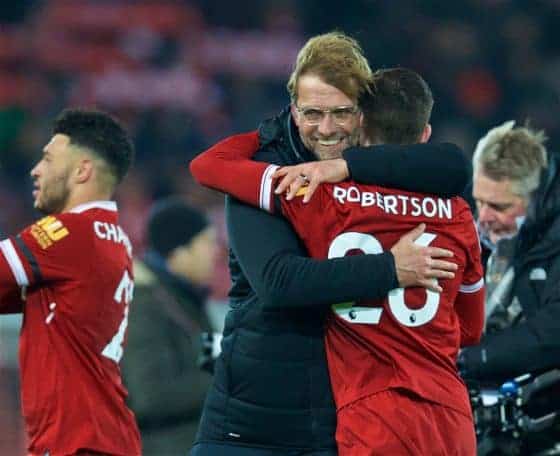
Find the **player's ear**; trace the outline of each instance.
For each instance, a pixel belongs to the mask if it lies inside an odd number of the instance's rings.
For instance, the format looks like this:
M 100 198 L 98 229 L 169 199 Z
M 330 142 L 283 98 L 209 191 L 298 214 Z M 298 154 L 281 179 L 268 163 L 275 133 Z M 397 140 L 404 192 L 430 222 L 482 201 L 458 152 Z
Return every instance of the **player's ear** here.
M 430 124 L 426 124 L 420 138 L 420 143 L 426 143 L 430 139 L 432 131 L 431 125 Z
M 94 169 L 94 165 L 93 160 L 87 158 L 83 158 L 78 161 L 74 174 L 76 183 L 82 183 L 86 182 L 91 179 Z

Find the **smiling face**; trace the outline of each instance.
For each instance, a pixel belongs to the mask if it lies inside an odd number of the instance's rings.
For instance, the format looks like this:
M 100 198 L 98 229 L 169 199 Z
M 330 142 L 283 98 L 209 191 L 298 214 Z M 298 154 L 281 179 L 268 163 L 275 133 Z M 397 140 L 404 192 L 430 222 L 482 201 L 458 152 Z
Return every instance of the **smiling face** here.
M 41 159 L 30 172 L 34 182 L 34 188 L 33 195 L 35 208 L 45 214 L 51 214 L 63 212 L 67 205 L 72 189 L 70 177 L 74 168 L 76 157 L 72 152 L 70 145 L 70 139 L 67 135 L 57 134 L 52 137 L 50 141 L 43 149 L 43 155 Z
M 527 207 L 527 200 L 521 197 L 512 192 L 512 184 L 509 179 L 505 179 L 498 181 L 491 179 L 478 170 L 473 177 L 473 196 L 475 200 L 478 212 L 478 223 L 484 234 L 486 234 L 494 244 L 502 238 L 516 234 L 518 229 L 516 219 L 525 215 Z
M 321 160 L 336 158 L 340 158 L 343 150 L 348 147 L 357 145 L 359 139 L 361 119 L 361 113 L 357 112 L 343 123 L 336 122 L 332 113 L 324 113 L 319 123 L 311 125 L 306 121 L 301 113 L 302 109 L 315 108 L 322 110 L 329 110 L 342 107 L 352 107 L 356 105 L 356 100 L 351 99 L 339 89 L 324 82 L 318 77 L 311 74 L 300 76 L 298 83 L 296 104 L 292 104 L 292 114 L 299 131 L 302 142 L 310 150 Z

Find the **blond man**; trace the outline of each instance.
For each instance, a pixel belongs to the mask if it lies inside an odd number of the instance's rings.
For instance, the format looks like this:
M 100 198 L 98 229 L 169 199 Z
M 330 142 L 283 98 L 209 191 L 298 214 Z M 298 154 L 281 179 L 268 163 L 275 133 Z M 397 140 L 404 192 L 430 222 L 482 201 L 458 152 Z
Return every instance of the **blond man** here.
M 442 249 L 415 246 L 412 241 L 421 234 L 421 229 L 403 236 L 392 251 L 377 255 L 353 256 L 331 260 L 313 260 L 308 258 L 295 234 L 286 223 L 228 198 L 227 215 L 231 252 L 231 309 L 227 317 L 221 354 L 216 364 L 214 382 L 208 395 L 193 456 L 216 455 L 265 456 L 274 455 L 336 456 L 335 430 L 336 418 L 326 363 L 323 326 L 325 316 L 332 303 L 379 298 L 397 286 L 432 285 L 431 278 L 451 277 L 455 265 L 429 256 L 446 256 L 450 253 Z M 191 170 L 196 178 L 209 186 L 217 179 L 235 179 L 237 167 L 262 167 L 266 164 L 248 160 L 258 150 L 255 159 L 285 165 L 328 159 L 324 163 L 349 171 L 357 181 L 362 177 L 385 184 L 438 193 L 437 185 L 447 194 L 462 191 L 466 171 L 461 153 L 454 149 L 442 151 L 436 160 L 449 164 L 448 181 L 427 184 L 420 179 L 411 179 L 411 173 L 427 172 L 431 165 L 417 159 L 409 147 L 388 150 L 378 147 L 374 167 L 357 147 L 360 135 L 362 115 L 357 100 L 366 91 L 371 79 L 371 71 L 358 43 L 343 33 L 334 32 L 311 38 L 300 51 L 288 87 L 291 103 L 280 115 L 263 123 L 259 131 L 231 138 L 227 143 L 228 157 L 220 152 L 220 143 L 192 163 Z M 232 163 L 231 155 L 240 160 Z M 401 167 L 393 166 L 396 159 Z

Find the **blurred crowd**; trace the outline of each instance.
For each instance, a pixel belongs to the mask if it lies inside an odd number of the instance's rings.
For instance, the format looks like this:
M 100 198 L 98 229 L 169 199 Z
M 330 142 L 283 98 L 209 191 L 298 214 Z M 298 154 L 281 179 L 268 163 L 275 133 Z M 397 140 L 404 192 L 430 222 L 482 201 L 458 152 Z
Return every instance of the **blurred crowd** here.
M 214 0 L 160 0 L 156 1 L 92 0 L 21 0 L 0 5 L 0 229 L 4 233 L 14 233 L 36 217 L 32 209 L 30 167 L 40 156 L 53 116 L 66 106 L 96 106 L 121 118 L 134 136 L 138 162 L 118 193 L 123 228 L 129 233 L 138 254 L 146 247 L 145 222 L 150 205 L 155 199 L 175 194 L 207 212 L 220 229 L 218 235 L 222 247 L 215 273 L 213 299 L 224 303 L 229 283 L 225 261 L 227 243 L 223 226 L 222 197 L 195 184 L 188 174 L 188 160 L 217 140 L 232 133 L 256 128 L 260 120 L 277 112 L 288 100 L 285 83 L 298 50 L 309 36 L 337 28 L 355 36 L 363 46 L 373 68 L 399 66 L 410 67 L 422 74 L 434 91 L 435 103 L 432 119 L 435 141 L 452 141 L 471 154 L 477 140 L 487 129 L 508 119 L 525 120 L 548 134 L 550 150 L 555 150 L 560 140 L 560 43 L 556 36 L 560 20 L 559 0 L 465 0 L 461 2 L 397 0 L 356 0 L 343 4 L 329 0 L 246 0 L 238 3 Z M 0 367 L 15 365 L 7 328 L 0 332 Z M 1 394 L 9 398 L 18 389 L 2 376 Z M 0 412 L 0 427 L 5 430 L 14 419 Z M 1 449 L 9 433 L 2 431 L 0 454 L 9 454 Z
M 0 229 L 11 233 L 30 219 L 30 199 L 23 197 L 31 186 L 26 173 L 39 154 L 53 115 L 67 105 L 98 106 L 122 118 L 134 134 L 137 151 L 137 164 L 120 196 L 125 217 L 124 224 L 139 249 L 144 247 L 144 234 L 138 222 L 153 199 L 179 192 L 200 208 L 220 207 L 222 198 L 192 186 L 185 165 L 197 152 L 232 132 L 255 129 L 260 119 L 271 115 L 287 102 L 284 83 L 298 49 L 308 35 L 338 28 L 355 36 L 362 44 L 374 68 L 399 65 L 417 69 L 433 87 L 436 101 L 433 117 L 435 140 L 453 140 L 470 153 L 481 131 L 506 119 L 528 120 L 547 131 L 553 145 L 560 139 L 560 127 L 555 120 L 560 112 L 559 43 L 554 37 L 560 14 L 560 3 L 554 0 L 524 1 L 482 0 L 451 2 L 398 0 L 392 2 L 357 0 L 331 14 L 330 1 L 246 1 L 236 5 L 218 1 L 149 1 L 27 0 L 0 9 L 0 197 L 3 209 L 0 219 Z

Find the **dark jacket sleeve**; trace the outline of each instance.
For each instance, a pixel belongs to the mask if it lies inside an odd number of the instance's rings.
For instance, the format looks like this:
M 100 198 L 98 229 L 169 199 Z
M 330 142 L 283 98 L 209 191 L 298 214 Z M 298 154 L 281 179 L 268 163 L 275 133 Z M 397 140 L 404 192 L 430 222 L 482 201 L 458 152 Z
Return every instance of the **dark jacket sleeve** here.
M 251 286 L 265 307 L 278 308 L 313 306 L 320 306 L 362 299 L 378 299 L 384 297 L 391 289 L 399 287 L 392 255 L 389 251 L 378 255 L 364 255 L 324 260 L 317 260 L 306 257 L 306 252 L 288 223 L 284 220 L 243 204 L 228 196 L 226 202 L 226 217 L 230 246 Z
M 169 420 L 185 422 L 189 420 L 198 420 L 211 379 L 209 374 L 200 370 L 197 363 L 200 346 L 199 333 L 192 334 L 190 338 L 177 327 L 170 331 L 170 327 L 165 323 L 166 317 L 149 287 L 136 287 L 133 308 L 129 318 L 127 344 L 121 368 L 129 394 L 129 403 L 142 427 Z M 150 287 L 161 287 L 157 282 Z
M 367 147 L 352 147 L 343 152 L 343 157 L 347 162 L 351 178 L 357 182 L 398 188 L 404 190 L 430 193 L 445 197 L 461 195 L 472 177 L 471 164 L 461 149 L 452 143 L 425 143 L 409 145 L 379 145 Z
M 461 352 L 461 362 L 464 366 L 465 376 L 481 380 L 502 382 L 517 376 L 527 373 L 537 372 L 560 366 L 560 339 L 558 335 L 560 331 L 560 288 L 558 284 L 560 280 L 560 257 L 556 265 L 556 274 L 547 278 L 546 300 L 542 307 L 523 322 L 494 334 L 483 337 L 481 344 L 475 347 L 469 347 Z

